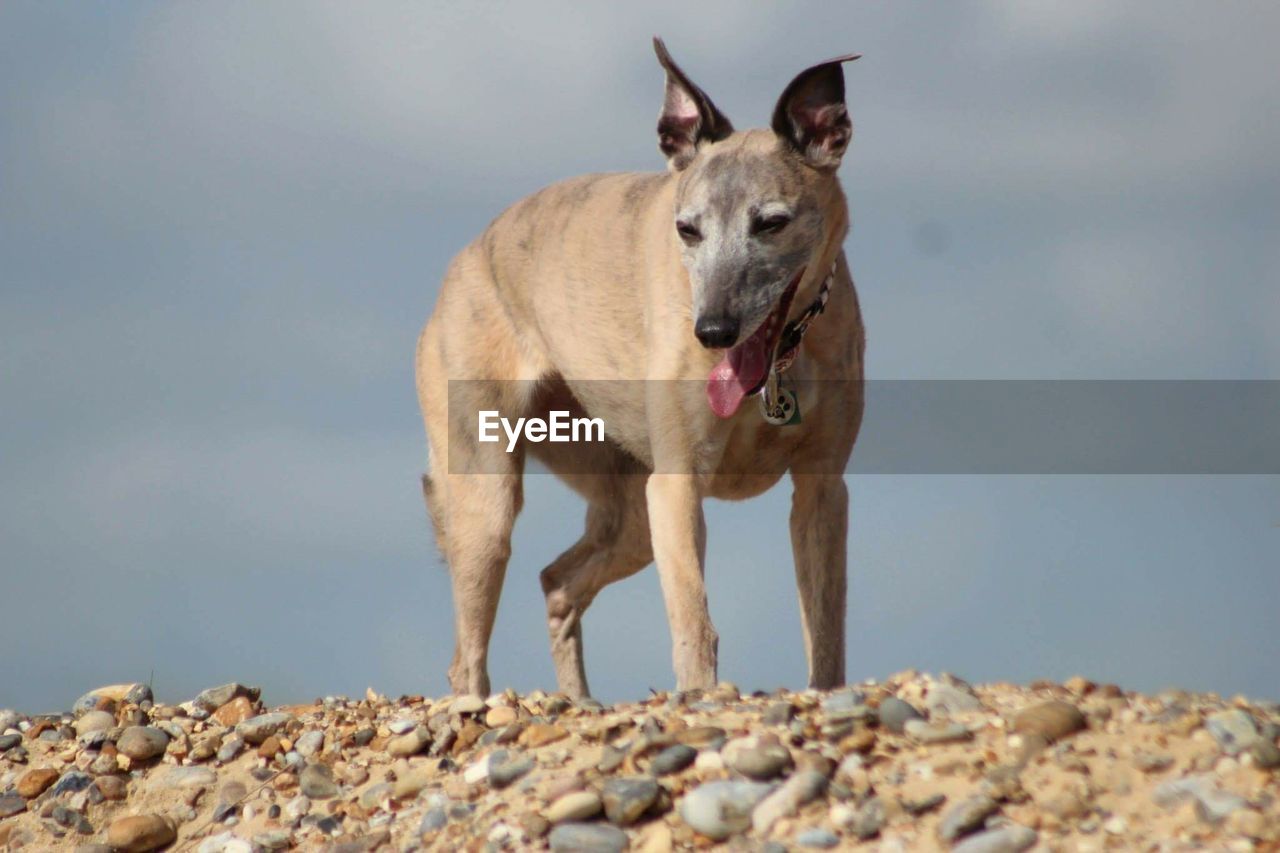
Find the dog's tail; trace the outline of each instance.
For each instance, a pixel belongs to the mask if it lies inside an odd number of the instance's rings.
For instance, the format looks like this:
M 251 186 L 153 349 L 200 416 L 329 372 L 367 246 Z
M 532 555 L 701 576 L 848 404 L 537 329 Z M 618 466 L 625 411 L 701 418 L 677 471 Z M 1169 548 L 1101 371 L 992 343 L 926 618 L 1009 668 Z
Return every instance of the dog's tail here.
M 430 473 L 424 473 L 421 478 L 423 493 L 428 514 L 434 532 L 436 545 L 443 559 L 447 559 L 447 532 L 445 526 L 445 516 L 442 506 L 442 497 L 432 480 Z

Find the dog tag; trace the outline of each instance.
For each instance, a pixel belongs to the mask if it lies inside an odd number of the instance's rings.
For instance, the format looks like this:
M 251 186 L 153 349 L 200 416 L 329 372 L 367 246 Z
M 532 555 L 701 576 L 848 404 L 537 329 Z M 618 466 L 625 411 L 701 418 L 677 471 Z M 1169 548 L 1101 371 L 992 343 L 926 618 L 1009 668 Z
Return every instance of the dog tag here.
M 771 402 L 769 398 L 773 395 L 761 394 L 760 403 L 763 417 L 768 423 L 778 426 L 795 424 L 800 422 L 800 413 L 798 403 L 794 394 L 787 388 L 779 387 L 776 392 L 776 398 Z

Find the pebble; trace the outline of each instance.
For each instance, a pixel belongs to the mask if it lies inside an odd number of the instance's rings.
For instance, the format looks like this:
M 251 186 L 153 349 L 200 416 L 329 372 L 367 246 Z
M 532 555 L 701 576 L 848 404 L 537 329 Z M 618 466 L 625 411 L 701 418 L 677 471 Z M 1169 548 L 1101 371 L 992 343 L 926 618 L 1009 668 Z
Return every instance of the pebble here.
M 255 715 L 253 703 L 243 696 L 234 699 L 213 711 L 212 716 L 214 720 L 224 727 L 234 727 L 251 718 Z
M 291 845 L 292 833 L 287 830 L 279 829 L 257 833 L 252 838 L 252 846 L 254 850 L 287 850 Z
M 907 720 L 905 727 L 905 733 L 919 742 L 925 744 L 932 744 L 953 743 L 971 740 L 973 736 L 972 732 L 964 725 L 959 723 L 932 723 L 917 719 Z
M 116 723 L 115 716 L 109 712 L 98 710 L 93 710 L 86 713 L 75 722 L 74 727 L 77 736 L 83 736 L 95 732 L 108 730 L 114 727 Z
M 149 782 L 150 786 L 159 789 L 176 789 L 215 785 L 217 781 L 217 774 L 210 768 L 199 766 L 171 766 L 164 768 L 163 772 L 158 775 L 152 776 Z
M 72 771 L 64 773 L 52 787 L 52 796 L 60 796 L 78 793 L 87 789 L 94 783 L 94 778 L 84 772 Z
M 269 737 L 278 732 L 294 719 L 292 715 L 287 713 L 268 713 L 252 717 L 236 725 L 235 730 L 248 744 L 258 745 L 262 743 Z
M 245 739 L 238 735 L 233 735 L 221 744 L 216 754 L 216 759 L 221 762 L 225 763 L 231 761 L 245 746 Z
M 484 701 L 480 696 L 472 694 L 458 696 L 451 704 L 449 711 L 452 714 L 476 714 L 485 710 L 487 706 Z
M 127 795 L 127 784 L 124 779 L 118 776 L 100 776 L 95 781 L 95 785 L 105 800 L 112 801 L 124 800 Z
M 418 834 L 423 835 L 435 832 L 444 827 L 448 821 L 448 817 L 443 808 L 430 808 L 424 815 L 418 827 Z
M 303 794 L 299 794 L 288 801 L 282 809 L 282 815 L 287 822 L 292 824 L 298 822 L 310 812 L 311 802 L 309 798 Z
M 318 763 L 308 764 L 299 776 L 299 789 L 302 794 L 313 800 L 330 798 L 338 794 L 338 788 L 333 778 L 332 769 L 327 765 Z
M 805 848 L 830 849 L 839 844 L 839 837 L 829 830 L 821 827 L 814 827 L 801 832 L 795 837 L 795 841 L 798 846 Z
M 1230 709 L 1211 714 L 1205 718 L 1205 727 L 1227 755 L 1235 755 L 1252 747 L 1259 739 L 1259 733 L 1252 717 L 1241 709 Z
M 1263 769 L 1275 769 L 1280 768 L 1280 748 L 1271 740 L 1260 739 L 1250 747 L 1249 752 L 1255 765 Z
M 758 803 L 771 793 L 774 787 L 766 783 L 743 781 L 711 781 L 703 784 L 681 799 L 678 808 L 679 816 L 694 830 L 714 841 L 720 841 L 735 833 L 750 829 L 752 811 Z
M 0 794 L 0 819 L 6 818 L 26 810 L 26 800 L 19 794 L 17 792 Z
M 629 841 L 627 834 L 618 828 L 605 824 L 573 823 L 564 823 L 551 830 L 549 841 L 551 850 L 555 853 L 619 853 L 627 849 Z
M 937 683 L 930 687 L 924 699 L 925 709 L 932 715 L 942 715 L 953 716 L 957 714 L 979 711 L 983 708 L 981 701 L 970 691 L 951 684 L 943 683 Z
M 697 759 L 698 751 L 694 748 L 684 744 L 676 744 L 661 751 L 652 761 L 649 770 L 655 775 L 659 776 L 677 773 L 687 768 Z
M 60 771 L 50 768 L 40 768 L 27 771 L 19 778 L 16 784 L 16 792 L 25 799 L 32 799 L 36 798 L 56 782 L 60 775 Z
M 544 816 L 552 824 L 582 821 L 595 817 L 602 809 L 602 802 L 598 794 L 593 791 L 575 791 L 560 796 L 545 810 Z
M 1060 700 L 1051 700 L 1024 709 L 1015 716 L 1013 723 L 1013 731 L 1026 735 L 1038 735 L 1051 743 L 1085 728 L 1087 723 L 1083 713 L 1073 704 Z
M 937 828 L 938 837 L 945 842 L 950 843 L 980 827 L 986 819 L 997 811 L 999 807 L 997 803 L 989 797 L 978 795 L 964 800 L 954 806 L 944 814 Z
M 891 696 L 884 699 L 878 709 L 878 715 L 881 726 L 896 734 L 904 733 L 907 722 L 913 720 L 924 720 L 923 715 L 912 705 L 900 699 Z
M 515 709 L 507 706 L 499 706 L 489 710 L 485 716 L 485 724 L 490 728 L 503 728 L 516 722 L 517 718 L 517 713 Z
M 1034 846 L 1039 838 L 1037 832 L 1029 827 L 1015 824 L 1011 824 L 975 834 L 963 840 L 952 849 L 954 853 L 1019 853 Z
M 528 727 L 521 735 L 519 739 L 522 744 L 530 748 L 535 748 L 557 742 L 568 736 L 568 732 L 560 726 L 552 724 L 535 724 Z
M 173 823 L 162 817 L 152 814 L 118 818 L 109 825 L 106 838 L 107 844 L 116 850 L 126 853 L 143 853 L 161 848 L 173 842 L 176 838 L 176 829 Z
M 740 738 L 729 742 L 722 751 L 725 762 L 730 768 L 743 775 L 758 781 L 770 780 L 788 771 L 794 765 L 790 751 L 770 734 L 752 738 Z
M 658 796 L 660 787 L 654 778 L 647 777 L 620 777 L 606 780 L 602 787 L 601 798 L 607 819 L 612 823 L 619 826 L 628 826 L 636 822 L 653 804 Z
M 193 705 L 207 712 L 211 713 L 238 698 L 245 698 L 247 702 L 257 701 L 261 692 L 259 688 L 252 688 L 233 682 L 201 691 L 192 701 Z
M 499 751 L 492 754 L 490 758 L 488 777 L 490 785 L 497 789 L 502 789 L 512 784 L 533 769 L 534 765 L 532 758 L 522 754 Z
M 139 761 L 149 760 L 163 754 L 168 745 L 170 738 L 167 733 L 157 728 L 148 726 L 130 726 L 124 730 L 116 744 L 117 750 L 132 759 Z
M 389 740 L 387 744 L 387 753 L 396 757 L 406 757 L 415 755 L 428 747 L 431 742 L 430 730 L 423 726 L 419 726 L 408 732 L 397 736 Z
M 323 748 L 324 742 L 324 733 L 317 730 L 310 730 L 299 736 L 293 748 L 304 758 L 311 758 Z
M 827 777 L 821 773 L 811 770 L 800 770 L 794 774 L 780 787 L 757 804 L 752 813 L 752 827 L 757 832 L 765 835 L 779 819 L 795 815 L 800 808 L 823 794 L 827 786 Z

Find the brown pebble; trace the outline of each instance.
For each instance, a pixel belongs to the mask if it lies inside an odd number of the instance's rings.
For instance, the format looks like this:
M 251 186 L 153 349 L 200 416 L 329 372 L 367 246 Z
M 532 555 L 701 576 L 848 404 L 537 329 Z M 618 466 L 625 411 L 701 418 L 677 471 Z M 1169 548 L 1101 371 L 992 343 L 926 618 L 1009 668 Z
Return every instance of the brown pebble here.
M 485 725 L 491 728 L 502 728 L 515 722 L 517 718 L 517 713 L 515 709 L 507 706 L 499 706 L 489 710 L 485 717 Z
M 1013 728 L 1015 732 L 1026 735 L 1039 735 L 1048 741 L 1053 742 L 1085 728 L 1087 724 L 1084 716 L 1076 706 L 1068 702 L 1060 700 L 1051 700 L 1027 708 L 1018 713 L 1014 719 Z
M 121 817 L 113 821 L 108 828 L 106 840 L 108 845 L 123 853 L 143 853 L 158 849 L 172 843 L 177 835 L 173 822 L 154 814 Z
M 39 796 L 55 782 L 60 776 L 59 771 L 49 768 L 38 768 L 27 771 L 19 778 L 16 785 L 17 793 L 24 798 L 29 800 Z
M 283 750 L 281 740 L 277 735 L 271 735 L 258 746 L 257 753 L 262 758 L 271 758 Z
M 853 753 L 866 754 L 872 751 L 876 743 L 876 734 L 869 728 L 863 727 L 844 738 L 837 745 L 843 754 Z
M 114 775 L 106 775 L 95 778 L 95 783 L 105 799 L 111 801 L 120 801 L 125 799 L 127 795 L 127 784 L 122 777 Z
M 255 714 L 253 705 L 246 697 L 240 696 L 221 706 L 213 712 L 212 718 L 224 727 L 232 727 L 254 716 Z
M 551 724 L 535 724 L 528 727 L 519 738 L 521 744 L 530 748 L 535 748 L 557 742 L 567 737 L 569 733 L 560 726 Z

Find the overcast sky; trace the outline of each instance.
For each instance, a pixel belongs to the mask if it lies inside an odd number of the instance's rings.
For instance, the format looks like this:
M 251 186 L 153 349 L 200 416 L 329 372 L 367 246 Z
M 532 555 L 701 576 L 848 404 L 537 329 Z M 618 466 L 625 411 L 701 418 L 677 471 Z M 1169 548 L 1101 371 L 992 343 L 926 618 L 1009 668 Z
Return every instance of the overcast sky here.
M 442 693 L 453 641 L 447 577 L 431 545 L 417 480 L 426 458 L 411 374 L 414 343 L 449 258 L 505 206 L 542 185 L 584 171 L 661 169 L 653 131 L 663 80 L 648 42 L 655 32 L 738 127 L 764 125 L 785 82 L 814 61 L 853 50 L 865 56 L 846 71 L 855 138 L 842 170 L 855 221 L 847 248 L 868 319 L 868 375 L 881 379 L 1280 379 L 1280 96 L 1274 59 L 1280 7 L 1265 3 L 647 4 L 204 3 L 55 4 L 10 1 L 0 7 L 0 708 L 61 709 L 96 684 L 147 679 L 170 701 L 232 678 L 265 686 L 270 703 L 334 693 Z M 1280 477 L 851 476 L 849 678 L 861 679 L 912 666 L 982 680 L 1085 676 L 1147 690 L 1173 685 L 1280 699 Z M 787 533 L 786 485 L 748 504 L 709 504 L 709 600 L 721 638 L 721 674 L 747 688 L 802 687 L 805 676 Z M 582 505 L 548 476 L 530 477 L 490 659 L 494 686 L 553 687 L 537 572 L 580 533 Z M 597 696 L 614 701 L 672 685 L 670 641 L 653 570 L 604 591 L 586 619 L 587 669 Z

